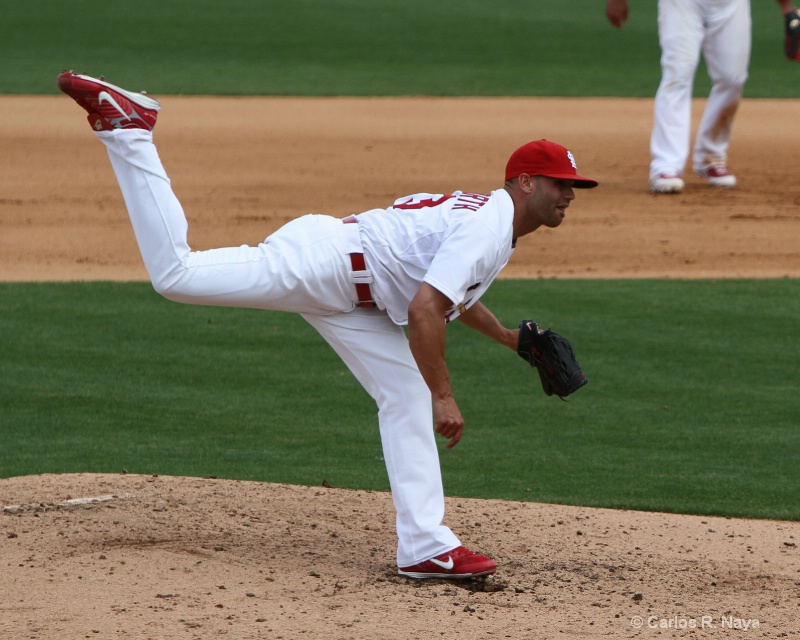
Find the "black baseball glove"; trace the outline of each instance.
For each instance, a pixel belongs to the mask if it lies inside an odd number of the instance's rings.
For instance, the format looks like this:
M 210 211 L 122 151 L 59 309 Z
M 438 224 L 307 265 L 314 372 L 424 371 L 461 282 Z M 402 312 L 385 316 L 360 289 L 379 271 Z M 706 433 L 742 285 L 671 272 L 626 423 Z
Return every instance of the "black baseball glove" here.
M 784 15 L 785 25 L 785 55 L 790 60 L 796 60 L 800 61 L 800 9 L 795 9 Z
M 548 396 L 557 395 L 563 399 L 583 386 L 588 382 L 575 356 L 570 341 L 549 329 L 542 331 L 536 322 L 525 320 L 520 322 L 517 353 L 533 367 L 537 369 L 544 391 Z

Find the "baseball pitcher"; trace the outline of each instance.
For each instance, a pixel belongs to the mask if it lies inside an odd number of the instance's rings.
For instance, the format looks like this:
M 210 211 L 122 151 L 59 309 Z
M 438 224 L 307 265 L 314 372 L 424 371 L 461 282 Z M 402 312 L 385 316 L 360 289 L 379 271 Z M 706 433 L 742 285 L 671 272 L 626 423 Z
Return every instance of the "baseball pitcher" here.
M 566 395 L 586 382 L 569 349 L 532 323 L 525 324 L 523 341 L 519 327 L 505 328 L 479 299 L 511 257 L 517 240 L 541 227 L 559 227 L 578 189 L 596 187 L 597 181 L 579 175 L 573 155 L 563 146 L 541 139 L 517 148 L 507 163 L 504 186 L 486 195 L 459 191 L 446 194 L 417 194 L 398 199 L 389 207 L 370 210 L 342 219 L 326 215 L 305 215 L 288 223 L 257 245 L 192 251 L 187 242 L 187 221 L 154 146 L 152 133 L 161 104 L 147 95 L 127 91 L 100 79 L 65 71 L 58 78 L 59 87 L 88 112 L 88 122 L 107 152 L 120 187 L 145 266 L 157 293 L 181 303 L 259 308 L 300 313 L 334 349 L 377 404 L 380 435 L 396 513 L 398 573 L 411 578 L 477 578 L 495 573 L 495 560 L 467 549 L 444 523 L 445 504 L 435 433 L 448 439 L 448 448 L 457 444 L 464 433 L 464 421 L 452 391 L 445 356 L 446 325 L 457 319 L 518 353 L 538 369 L 546 392 Z

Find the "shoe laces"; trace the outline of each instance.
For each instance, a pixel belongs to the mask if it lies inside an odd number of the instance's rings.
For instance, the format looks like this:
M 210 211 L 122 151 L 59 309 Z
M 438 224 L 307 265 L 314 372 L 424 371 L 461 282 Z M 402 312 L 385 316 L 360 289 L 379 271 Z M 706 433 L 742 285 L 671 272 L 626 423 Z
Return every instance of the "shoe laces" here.
M 476 555 L 476 554 L 463 546 L 460 546 L 450 551 L 447 555 L 451 556 L 454 559 L 467 556 Z
M 709 165 L 705 169 L 705 171 L 708 175 L 718 177 L 726 176 L 731 175 L 725 164 L 719 163 L 714 163 Z

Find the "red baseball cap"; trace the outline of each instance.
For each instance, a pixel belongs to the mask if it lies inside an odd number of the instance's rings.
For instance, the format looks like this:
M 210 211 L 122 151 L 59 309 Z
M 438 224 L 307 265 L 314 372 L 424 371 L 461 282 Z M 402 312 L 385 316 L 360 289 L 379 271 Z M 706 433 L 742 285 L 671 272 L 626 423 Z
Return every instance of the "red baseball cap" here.
M 598 186 L 598 182 L 577 174 L 577 167 L 574 157 L 570 151 L 564 147 L 548 140 L 543 139 L 526 143 L 511 154 L 506 167 L 505 180 L 509 180 L 517 177 L 523 173 L 533 176 L 541 175 L 549 178 L 572 180 L 574 188 L 592 188 Z

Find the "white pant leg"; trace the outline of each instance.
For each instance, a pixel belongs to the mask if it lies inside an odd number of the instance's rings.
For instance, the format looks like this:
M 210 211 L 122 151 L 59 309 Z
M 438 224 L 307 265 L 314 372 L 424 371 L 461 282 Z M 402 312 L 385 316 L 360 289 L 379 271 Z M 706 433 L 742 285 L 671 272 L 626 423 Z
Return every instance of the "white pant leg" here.
M 658 24 L 661 59 L 662 78 L 654 101 L 654 124 L 650 143 L 651 153 L 650 178 L 666 172 L 675 172 L 680 176 L 684 171 L 690 148 L 692 88 L 699 59 L 703 35 L 702 15 L 697 0 L 658 0 Z
M 350 313 L 325 316 L 304 315 L 336 352 L 377 404 L 383 453 L 395 507 L 398 540 L 397 561 L 399 567 L 411 566 L 459 546 L 459 539 L 443 523 L 445 504 L 439 460 L 433 425 L 431 396 L 411 353 L 404 330 L 393 323 L 385 312 L 358 308 Z
M 187 242 L 187 221 L 153 144 L 151 132 L 133 129 L 97 133 L 97 137 L 105 144 L 125 201 L 143 260 L 155 289 L 170 300 L 187 303 L 209 305 L 248 307 L 310 313 L 326 313 L 352 310 L 357 293 L 350 277 L 349 252 L 361 250 L 356 225 L 345 225 L 331 216 L 308 215 L 290 222 L 256 246 L 243 246 L 192 252 Z
M 748 74 L 751 46 L 751 17 L 749 0 L 707 0 L 707 24 L 703 53 L 712 83 L 712 87 L 705 110 L 698 129 L 693 155 L 694 168 L 716 159 L 726 161 L 735 115 L 743 94 L 743 90 Z

